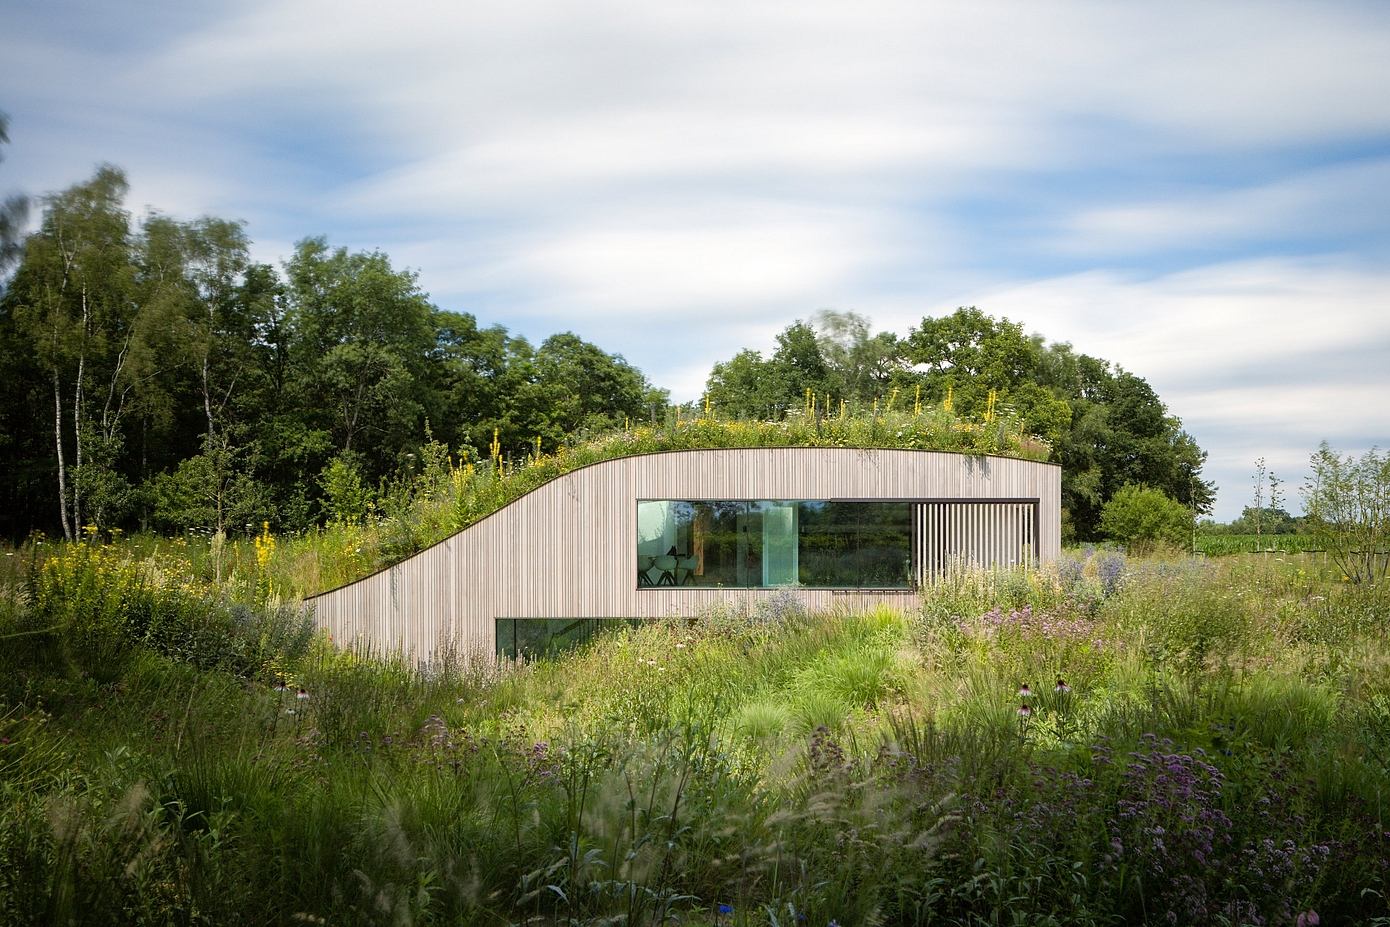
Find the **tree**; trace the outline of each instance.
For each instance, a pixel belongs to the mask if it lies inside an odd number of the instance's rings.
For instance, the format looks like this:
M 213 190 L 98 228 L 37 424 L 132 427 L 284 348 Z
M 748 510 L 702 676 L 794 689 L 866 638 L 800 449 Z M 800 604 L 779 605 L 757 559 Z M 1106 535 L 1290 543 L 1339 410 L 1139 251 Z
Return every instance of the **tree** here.
M 1382 581 L 1390 568 L 1390 453 L 1380 454 L 1375 447 L 1359 457 L 1341 457 L 1324 441 L 1310 459 L 1311 477 L 1303 489 L 1306 524 L 1347 578 L 1356 583 Z
M 17 263 L 22 255 L 24 227 L 28 216 L 29 204 L 28 198 L 20 194 L 13 194 L 0 203 L 0 293 L 3 293 L 5 279 L 9 269 Z M 8 117 L 0 111 L 0 146 L 9 143 L 8 130 Z
M 724 364 L 716 364 L 707 380 L 706 390 L 712 404 L 726 414 L 769 419 L 782 418 L 790 409 L 801 408 L 807 389 L 822 399 L 839 384 L 832 373 L 815 330 L 803 321 L 798 320 L 776 336 L 777 348 L 766 361 L 758 351 L 744 350 Z
M 289 280 L 287 321 L 293 351 L 298 352 L 297 379 L 293 386 L 309 422 L 329 434 L 332 447 L 343 453 L 361 452 L 372 475 L 383 475 L 393 465 L 395 456 L 412 446 L 423 425 L 429 382 L 424 370 L 435 344 L 431 307 L 413 272 L 394 270 L 382 252 L 350 253 L 343 247 L 331 251 L 323 237 L 301 240 L 286 268 Z
M 1098 536 L 1101 507 L 1126 483 L 1142 483 L 1165 493 L 1199 513 L 1209 512 L 1214 498 L 1214 485 L 1199 478 L 1206 455 L 1176 417 L 1171 415 L 1147 381 L 1101 359 L 1073 353 L 1067 344 L 1053 344 L 1044 349 L 1038 369 L 1042 382 L 1065 398 L 1072 411 L 1070 424 L 1053 443 L 1053 459 L 1063 466 L 1063 501 L 1065 516 L 1076 537 L 1091 538 Z
M 1240 534 L 1286 535 L 1298 532 L 1299 520 L 1281 507 L 1266 505 L 1258 509 L 1252 506 L 1244 506 L 1241 516 L 1232 521 L 1229 526 L 1224 526 L 1225 533 Z M 1258 524 L 1261 531 L 1255 530 Z
M 362 478 L 361 473 L 350 453 L 337 455 L 320 474 L 319 482 L 323 491 L 324 507 L 330 522 L 345 524 L 360 524 L 372 510 L 374 499 L 373 494 Z
M 622 356 L 610 354 L 567 331 L 548 337 L 536 352 L 533 363 L 534 379 L 529 390 L 523 391 L 517 401 L 528 413 L 517 417 L 517 424 L 531 429 L 531 435 L 513 435 L 513 441 L 541 436 L 544 448 L 554 449 L 569 434 L 583 430 L 603 430 L 622 425 L 625 418 L 641 418 L 650 386 L 640 371 L 628 364 Z
M 148 329 L 141 324 L 131 292 L 133 276 L 127 214 L 121 205 L 128 185 L 122 172 L 108 165 L 100 168 L 91 180 L 45 199 L 45 214 L 41 229 L 27 240 L 23 260 L 7 298 L 17 327 L 26 335 L 52 386 L 53 432 L 60 520 L 65 537 L 72 538 L 84 519 L 83 488 L 102 485 L 101 468 L 109 465 L 119 426 L 134 382 L 132 369 Z M 91 457 L 88 436 L 94 429 L 103 453 Z M 69 443 L 73 451 L 71 464 L 67 455 Z
M 706 383 L 706 393 L 713 407 L 721 414 L 737 418 L 770 420 L 777 417 L 785 410 L 786 402 L 782 384 L 775 379 L 771 363 L 763 359 L 758 351 L 745 348 L 727 362 L 714 364 Z
M 1187 507 L 1157 490 L 1143 485 L 1127 484 L 1115 493 L 1102 509 L 1100 527 L 1106 535 L 1125 544 L 1135 553 L 1146 553 L 1161 545 L 1181 547 L 1187 543 L 1193 524 L 1193 514 Z
M 808 389 L 817 396 L 825 396 L 836 385 L 814 329 L 799 319 L 777 336 L 777 348 L 770 360 L 771 377 L 781 398 L 784 410 L 799 406 L 803 395 Z
M 1042 339 L 1028 337 L 1017 323 L 989 317 L 973 306 L 939 318 L 926 318 L 910 332 L 905 342 L 907 359 L 922 373 L 925 394 L 938 403 L 950 395 L 955 411 L 974 419 L 983 416 L 991 401 L 1016 413 L 1029 431 L 1056 444 L 1071 423 L 1072 410 L 1065 397 L 1042 380 Z
M 777 417 L 802 404 L 806 389 L 865 405 L 895 388 L 934 404 L 949 400 L 955 413 L 978 421 L 991 410 L 1017 418 L 1026 430 L 1052 444 L 1052 459 L 1062 465 L 1063 519 L 1067 539 L 1099 537 L 1101 508 L 1125 484 L 1143 482 L 1199 512 L 1210 512 L 1215 487 L 1199 477 L 1206 455 L 1143 379 L 1100 359 L 1074 353 L 1069 343 L 1046 344 L 1041 336 L 1027 334 L 1019 323 L 988 316 L 975 307 L 963 307 L 946 316 L 925 318 L 901 340 L 890 333 L 872 334 L 868 319 L 858 314 L 823 311 L 812 317 L 814 327 L 798 321 L 779 334 L 777 351 L 768 358 L 748 349 L 713 367 L 707 383 L 707 395 L 722 412 L 737 416 Z
M 822 310 L 812 316 L 812 322 L 831 382 L 830 391 L 833 396 L 860 404 L 869 404 L 876 398 L 887 394 L 894 382 L 904 375 L 905 367 L 902 344 L 892 332 L 873 334 L 868 318 L 857 313 Z
M 500 324 L 481 329 L 472 314 L 437 310 L 433 317 L 435 340 L 430 368 L 434 381 L 432 392 L 437 402 L 429 411 L 430 422 L 436 433 L 450 446 L 466 446 L 478 451 L 486 448 L 492 437 L 492 429 L 502 422 L 508 390 L 520 384 L 508 384 L 508 371 L 518 347 Z M 527 357 L 531 352 L 528 344 L 525 349 Z
M 254 345 L 256 304 L 243 302 L 245 276 L 250 266 L 248 240 L 241 223 L 204 217 L 180 228 L 185 260 L 185 273 L 192 292 L 191 305 L 196 308 L 196 315 L 191 319 L 193 356 L 206 424 L 206 435 L 210 440 L 216 437 L 250 363 L 248 355 Z
M 162 527 L 176 529 L 202 528 L 221 535 L 241 525 L 254 526 L 269 517 L 266 493 L 254 478 L 232 460 L 233 451 L 212 441 L 203 453 L 182 460 L 173 472 L 160 474 L 150 480 L 147 491 L 150 498 L 153 522 Z

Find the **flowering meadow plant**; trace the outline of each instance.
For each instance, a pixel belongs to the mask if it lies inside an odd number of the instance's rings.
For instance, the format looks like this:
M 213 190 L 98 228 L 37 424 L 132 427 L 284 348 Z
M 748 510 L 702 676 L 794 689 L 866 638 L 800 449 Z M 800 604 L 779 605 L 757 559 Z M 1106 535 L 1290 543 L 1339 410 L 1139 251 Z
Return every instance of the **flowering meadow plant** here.
M 786 601 L 613 630 L 565 657 L 505 665 L 464 653 L 421 670 L 381 654 L 337 650 L 321 639 L 298 645 L 265 613 L 219 599 L 128 552 L 91 542 L 0 597 L 0 923 L 695 924 L 1378 924 L 1390 915 L 1389 654 L 1371 590 L 1331 581 L 1305 563 L 1124 558 L 1107 592 L 1102 551 L 1072 552 L 1059 564 L 1021 574 L 964 574 L 924 592 L 919 608 L 813 614 Z

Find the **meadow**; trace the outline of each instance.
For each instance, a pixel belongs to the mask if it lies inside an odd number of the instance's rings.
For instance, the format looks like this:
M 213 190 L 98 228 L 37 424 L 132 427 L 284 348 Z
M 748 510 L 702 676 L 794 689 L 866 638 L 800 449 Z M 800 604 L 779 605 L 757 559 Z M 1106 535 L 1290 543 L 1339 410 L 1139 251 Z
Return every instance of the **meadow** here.
M 1048 924 L 1390 924 L 1390 652 L 1386 590 L 1326 575 L 1316 555 L 1128 559 L 1117 552 L 1080 550 L 1031 573 L 963 573 L 927 591 L 911 611 L 805 614 L 793 598 L 618 631 L 573 654 L 513 667 L 460 656 L 426 676 L 382 654 L 342 653 L 314 635 L 297 609 L 280 602 L 264 576 L 236 603 L 137 544 L 90 544 L 12 555 L 0 607 L 0 923 L 9 924 Z
M 1238 553 L 1256 553 L 1281 554 L 1311 552 L 1322 552 L 1323 538 L 1309 534 L 1258 535 L 1254 534 L 1199 534 L 1195 541 L 1195 550 L 1209 556 L 1221 556 Z

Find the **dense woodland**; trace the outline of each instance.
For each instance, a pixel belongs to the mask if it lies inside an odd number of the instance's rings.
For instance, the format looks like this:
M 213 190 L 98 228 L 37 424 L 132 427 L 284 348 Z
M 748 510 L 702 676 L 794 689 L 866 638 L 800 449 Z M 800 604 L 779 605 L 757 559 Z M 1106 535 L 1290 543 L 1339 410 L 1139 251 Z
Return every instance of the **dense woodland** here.
M 35 200 L 33 227 L 26 236 L 23 199 L 7 202 L 0 227 L 0 357 L 8 387 L 0 397 L 0 447 L 7 464 L 0 482 L 0 535 L 18 540 L 35 531 L 74 537 L 86 530 L 242 531 L 268 520 L 277 530 L 299 530 L 323 519 L 326 483 L 346 473 L 372 487 L 408 474 L 426 441 L 444 445 L 463 458 L 486 459 L 496 436 L 503 457 L 554 449 L 577 436 L 676 414 L 767 419 L 796 415 L 861 415 L 942 403 L 968 419 L 1008 412 L 1053 447 L 1053 459 L 1062 464 L 1069 535 L 1096 537 L 1102 504 L 1125 484 L 1144 483 L 1201 512 L 1210 507 L 1213 487 L 1199 478 L 1204 454 L 1143 378 L 971 308 L 923 321 L 904 335 L 873 331 L 866 317 L 824 310 L 785 328 L 769 356 L 747 349 L 712 368 L 704 400 L 682 410 L 626 360 L 565 331 L 534 345 L 504 328 L 433 304 L 412 270 L 398 268 L 380 251 L 353 252 L 318 237 L 304 238 L 281 267 L 255 262 L 243 223 L 214 217 L 183 219 L 152 211 L 137 219 L 126 206 L 126 175 L 108 164 L 82 183 Z

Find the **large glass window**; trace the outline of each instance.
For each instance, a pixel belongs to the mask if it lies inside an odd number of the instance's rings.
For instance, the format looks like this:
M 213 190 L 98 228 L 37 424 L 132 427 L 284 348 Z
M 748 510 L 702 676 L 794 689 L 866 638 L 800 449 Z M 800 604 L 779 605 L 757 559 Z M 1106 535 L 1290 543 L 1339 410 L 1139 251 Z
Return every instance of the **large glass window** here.
M 654 500 L 638 502 L 637 582 L 639 586 L 758 587 L 801 586 L 841 588 L 906 588 L 912 583 L 910 503 L 803 500 L 718 501 L 714 500 Z

